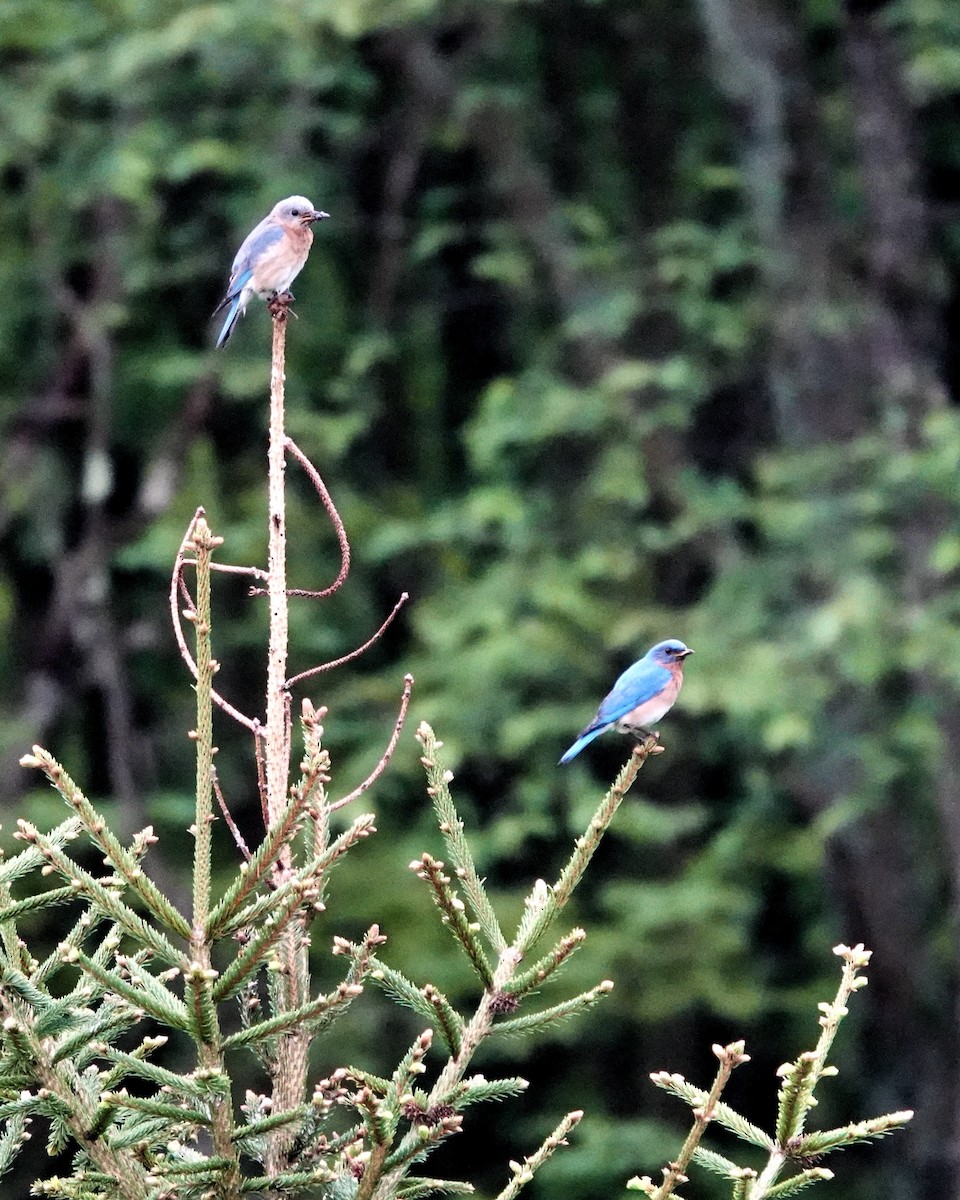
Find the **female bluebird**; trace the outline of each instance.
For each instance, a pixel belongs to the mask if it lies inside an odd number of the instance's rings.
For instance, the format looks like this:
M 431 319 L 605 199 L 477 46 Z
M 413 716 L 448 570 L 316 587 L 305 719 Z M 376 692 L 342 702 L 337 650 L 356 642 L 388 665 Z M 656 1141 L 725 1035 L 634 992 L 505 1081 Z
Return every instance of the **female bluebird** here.
M 244 313 L 248 302 L 253 295 L 269 298 L 285 293 L 304 266 L 313 240 L 312 223 L 327 218 L 329 214 L 315 209 L 311 202 L 303 196 L 292 196 L 277 203 L 271 211 L 246 237 L 234 259 L 226 295 L 214 311 L 214 315 L 227 306 L 227 315 L 216 343 L 218 349 L 226 344 L 240 315 Z
M 592 722 L 582 730 L 577 739 L 559 761 L 564 764 L 570 761 L 588 744 L 603 732 L 615 726 L 619 732 L 649 734 L 646 726 L 660 720 L 674 704 L 682 685 L 684 658 L 695 652 L 680 641 L 672 639 L 658 643 L 620 676 L 601 704 Z

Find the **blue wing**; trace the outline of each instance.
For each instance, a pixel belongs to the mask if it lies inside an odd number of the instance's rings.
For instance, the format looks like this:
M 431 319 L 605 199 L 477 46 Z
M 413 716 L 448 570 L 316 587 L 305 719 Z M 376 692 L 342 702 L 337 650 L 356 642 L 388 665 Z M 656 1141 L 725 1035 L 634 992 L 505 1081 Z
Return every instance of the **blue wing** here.
M 230 279 L 226 293 L 214 311 L 214 316 L 237 298 L 251 280 L 255 264 L 266 249 L 278 242 L 283 236 L 283 229 L 275 225 L 257 226 L 242 244 L 236 255 L 231 268 Z M 222 334 L 218 345 L 227 339 Z
M 272 223 L 268 224 L 261 222 L 247 237 L 236 254 L 231 270 L 231 288 L 239 274 L 246 273 L 248 278 L 258 260 L 265 251 L 284 237 L 284 231 L 282 227 Z
M 671 679 L 671 672 L 662 666 L 645 658 L 633 664 L 617 679 L 613 687 L 601 704 L 593 720 L 581 732 L 577 739 L 559 760 L 560 764 L 566 764 L 594 739 L 640 705 L 657 696 Z
M 602 702 L 591 726 L 608 725 L 615 722 L 630 713 L 633 709 L 657 696 L 670 681 L 671 673 L 665 666 L 642 658 L 625 671 L 617 680 L 611 690 Z

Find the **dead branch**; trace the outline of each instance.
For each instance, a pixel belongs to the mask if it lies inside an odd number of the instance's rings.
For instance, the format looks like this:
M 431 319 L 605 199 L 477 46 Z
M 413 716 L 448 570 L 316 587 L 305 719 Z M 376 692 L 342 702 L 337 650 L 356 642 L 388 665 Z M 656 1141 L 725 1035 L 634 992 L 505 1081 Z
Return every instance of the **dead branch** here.
M 334 812 L 345 806 L 363 794 L 377 780 L 392 758 L 404 724 L 414 681 L 413 677 L 407 673 L 404 679 L 404 686 L 399 713 L 389 742 L 382 756 L 368 777 L 356 788 L 346 796 L 328 806 L 328 812 Z
M 309 669 L 289 679 L 284 686 L 289 690 L 298 683 L 317 674 L 325 672 L 345 664 L 363 654 L 379 640 L 392 622 L 400 609 L 409 598 L 409 593 L 403 592 L 393 609 L 379 628 L 370 639 L 359 647 L 339 658 Z
M 342 586 L 349 572 L 351 552 L 344 524 L 330 494 L 317 469 L 311 461 L 289 436 L 285 436 L 284 448 L 290 451 L 304 469 L 314 486 L 327 512 L 336 533 L 341 557 L 340 571 L 332 584 L 321 590 L 295 589 L 287 589 L 286 595 L 317 599 L 326 597 L 334 593 Z M 250 596 L 265 594 L 263 588 L 250 588 Z
M 205 515 L 205 511 L 201 505 L 197 510 L 188 527 L 176 556 L 171 581 L 169 600 L 172 624 L 180 653 L 194 679 L 198 676 L 197 666 L 188 648 L 182 626 L 180 609 L 178 599 L 181 593 L 186 597 L 189 611 L 194 611 L 194 607 L 183 577 L 183 568 L 186 561 L 185 555 L 198 520 Z M 233 706 L 214 689 L 211 694 L 214 701 L 225 713 L 257 735 L 262 736 L 259 723 L 248 717 Z

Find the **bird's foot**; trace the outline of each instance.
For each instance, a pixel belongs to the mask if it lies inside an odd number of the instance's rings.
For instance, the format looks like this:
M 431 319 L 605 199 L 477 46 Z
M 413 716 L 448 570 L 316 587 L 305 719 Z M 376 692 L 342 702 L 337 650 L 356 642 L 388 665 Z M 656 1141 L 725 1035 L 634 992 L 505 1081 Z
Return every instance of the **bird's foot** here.
M 650 731 L 645 729 L 639 728 L 635 731 L 638 735 L 642 735 L 642 740 L 637 742 L 637 749 L 642 749 L 647 756 L 663 753 L 665 748 L 659 743 L 660 735 L 658 730 Z
M 286 292 L 274 293 L 267 299 L 267 307 L 269 312 L 275 317 L 279 316 L 282 312 L 285 316 L 289 310 L 289 306 L 293 302 L 295 298 L 292 293 L 285 291 Z

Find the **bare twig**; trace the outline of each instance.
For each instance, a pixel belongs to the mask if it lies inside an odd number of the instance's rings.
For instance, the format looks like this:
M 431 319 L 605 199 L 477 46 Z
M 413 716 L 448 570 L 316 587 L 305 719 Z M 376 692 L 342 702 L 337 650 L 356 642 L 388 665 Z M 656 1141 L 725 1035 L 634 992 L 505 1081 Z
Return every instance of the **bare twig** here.
M 303 468 L 313 484 L 326 510 L 336 533 L 341 555 L 341 564 L 339 573 L 333 583 L 323 590 L 315 591 L 296 589 L 290 590 L 287 594 L 312 598 L 321 598 L 331 595 L 340 588 L 348 575 L 350 564 L 350 547 L 345 528 L 332 498 L 315 466 L 291 438 L 285 437 L 285 448 L 291 452 Z
M 223 795 L 218 776 L 214 767 L 211 778 L 214 792 L 225 821 L 233 836 L 236 844 L 247 861 L 251 859 L 251 853 L 230 812 Z
M 330 804 L 328 810 L 330 812 L 336 811 L 350 803 L 365 792 L 383 772 L 393 755 L 404 724 L 414 681 L 413 677 L 409 674 L 405 676 L 400 709 L 391 738 L 383 754 L 373 770 L 361 784 L 346 796 Z
M 174 633 L 181 656 L 195 680 L 198 676 L 197 666 L 188 648 L 182 626 L 178 597 L 182 593 L 186 596 L 191 612 L 196 610 L 183 578 L 183 569 L 187 547 L 190 543 L 198 520 L 205 516 L 205 510 L 201 506 L 196 512 L 188 527 L 174 562 L 169 598 L 171 617 Z M 213 688 L 211 695 L 214 702 L 226 713 L 239 723 L 259 736 L 263 736 L 258 722 L 246 716 L 227 701 Z
M 313 676 L 341 666 L 355 659 L 364 653 L 378 641 L 392 622 L 403 605 L 409 598 L 409 593 L 403 592 L 391 612 L 371 638 L 359 647 L 339 658 L 309 669 L 289 679 L 285 685 L 288 690 L 298 683 Z M 319 595 L 324 593 L 315 593 Z
M 246 575 L 252 575 L 257 578 L 267 580 L 267 573 L 258 567 L 211 563 L 210 570 L 226 573 Z M 195 565 L 194 561 L 190 559 L 184 559 L 184 565 Z

